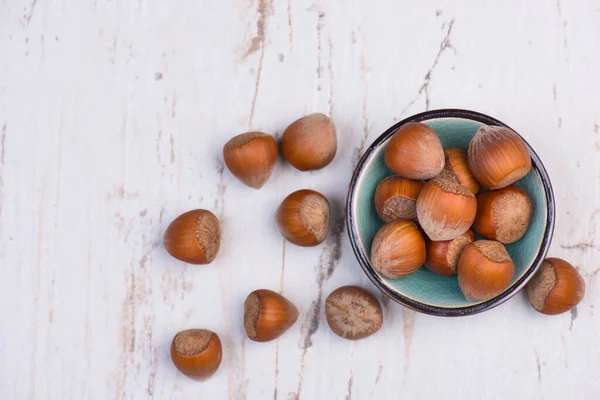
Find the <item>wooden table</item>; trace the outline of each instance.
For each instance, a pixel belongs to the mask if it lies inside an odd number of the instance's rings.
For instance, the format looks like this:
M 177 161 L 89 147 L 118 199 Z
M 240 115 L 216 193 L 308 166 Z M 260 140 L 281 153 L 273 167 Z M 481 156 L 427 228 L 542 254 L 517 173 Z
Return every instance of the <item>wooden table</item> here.
M 318 1 L 0 0 L 0 399 L 371 399 L 600 399 L 600 319 L 598 313 L 600 253 L 600 5 L 597 1 L 495 2 L 471 1 Z M 379 296 L 385 308 L 384 328 L 376 335 L 356 343 L 340 339 L 330 331 L 323 316 L 323 299 L 338 286 L 354 283 L 376 291 L 360 269 L 350 247 L 343 219 L 348 180 L 363 150 L 394 122 L 423 110 L 448 107 L 478 110 L 500 119 L 517 129 L 539 153 L 552 179 L 557 202 L 557 223 L 550 255 L 565 258 L 578 267 L 587 282 L 587 296 L 575 311 L 552 318 L 533 312 L 522 293 L 500 307 L 477 316 L 449 320 L 417 314 Z M 222 165 L 221 147 L 232 135 L 258 129 L 279 136 L 288 124 L 304 114 L 317 111 L 330 114 L 338 127 L 339 149 L 333 164 L 318 172 L 302 173 L 279 160 L 272 177 L 259 192 L 242 185 Z M 285 244 L 274 225 L 274 210 L 285 195 L 301 187 L 319 190 L 333 202 L 333 228 L 326 243 L 314 249 Z M 210 208 L 222 221 L 223 239 L 220 256 L 209 266 L 188 266 L 168 256 L 161 244 L 162 234 L 173 217 L 192 208 Z M 257 287 L 280 291 L 301 309 L 298 323 L 277 341 L 260 344 L 245 339 L 241 318 L 245 296 Z M 170 361 L 169 346 L 176 331 L 196 327 L 217 331 L 225 344 L 223 366 L 212 379 L 200 385 L 179 374 Z

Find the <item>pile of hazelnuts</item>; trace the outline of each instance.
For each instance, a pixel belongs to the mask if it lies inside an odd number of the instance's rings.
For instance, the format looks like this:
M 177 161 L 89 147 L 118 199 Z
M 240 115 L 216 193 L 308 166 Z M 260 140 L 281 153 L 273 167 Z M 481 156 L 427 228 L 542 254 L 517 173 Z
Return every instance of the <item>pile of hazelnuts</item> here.
M 378 214 L 385 223 L 373 238 L 371 253 L 371 264 L 378 273 L 390 279 L 398 279 L 414 273 L 424 264 L 432 272 L 447 276 L 457 275 L 459 287 L 467 300 L 480 302 L 494 298 L 507 288 L 514 276 L 514 263 L 504 245 L 516 242 L 523 237 L 529 226 L 533 210 L 532 203 L 526 192 L 513 184 L 530 172 L 532 163 L 527 146 L 517 133 L 506 127 L 481 125 L 466 150 L 455 148 L 444 149 L 435 131 L 424 123 L 410 122 L 403 125 L 393 134 L 385 151 L 385 164 L 395 175 L 388 176 L 379 183 L 374 194 L 374 203 Z M 557 314 L 570 310 L 582 300 L 585 290 L 585 283 L 575 268 L 564 260 L 548 257 L 526 287 L 531 305 L 538 311 L 547 314 Z M 475 232 L 484 239 L 476 240 Z
M 281 153 L 291 165 L 302 171 L 318 170 L 328 165 L 334 159 L 337 149 L 336 129 L 330 118 L 319 113 L 300 118 L 285 129 L 280 144 Z M 329 231 L 330 221 L 330 202 L 321 193 L 303 188 L 285 197 L 275 213 L 277 228 L 287 241 L 299 246 L 316 246 L 324 241 Z M 176 218 L 165 231 L 163 244 L 168 253 L 179 260 L 193 264 L 208 264 L 216 258 L 221 245 L 221 232 L 219 220 L 212 212 L 202 209 L 197 209 L 185 213 Z M 383 320 L 380 304 L 372 294 L 357 286 L 344 286 L 333 291 L 326 300 L 325 311 L 327 322 L 334 333 L 346 339 L 355 340 L 371 335 L 381 328 Z M 278 156 L 277 142 L 273 136 L 260 132 L 249 132 L 235 136 L 223 146 L 223 156 L 225 164 L 231 173 L 243 183 L 259 190 L 270 177 Z M 243 325 L 248 338 L 257 342 L 266 342 L 276 339 L 284 333 L 297 321 L 299 314 L 296 306 L 280 294 L 267 289 L 258 289 L 249 294 L 244 304 Z M 219 336 L 210 330 L 202 329 L 190 329 L 178 333 L 173 339 L 170 352 L 173 363 L 186 376 L 199 381 L 207 379 L 215 373 L 221 364 L 223 350 Z
M 508 286 L 514 273 L 514 265 L 504 245 L 518 240 L 526 233 L 532 214 L 532 204 L 526 193 L 512 184 L 530 172 L 531 161 L 527 147 L 519 136 L 508 128 L 482 126 L 469 145 L 468 152 L 460 149 L 443 149 L 437 134 L 425 124 L 405 123 L 391 138 L 385 154 L 385 161 L 389 169 L 397 175 L 385 178 L 376 189 L 374 201 L 378 214 L 386 223 L 374 237 L 370 262 L 378 272 L 387 278 L 399 279 L 414 272 L 424 264 L 432 271 L 444 275 L 458 275 L 460 288 L 468 300 L 485 300 L 494 297 Z M 336 129 L 330 118 L 318 113 L 300 118 L 285 129 L 280 142 L 280 150 L 289 164 L 301 171 L 317 170 L 329 165 L 337 151 Z M 278 230 L 287 241 L 299 246 L 316 246 L 324 241 L 329 231 L 331 207 L 326 197 L 313 190 L 301 189 L 286 196 L 274 214 Z M 190 264 L 209 264 L 217 257 L 221 242 L 220 220 L 209 210 L 197 209 L 182 214 L 169 225 L 164 234 L 164 247 L 173 257 Z M 343 339 L 356 340 L 372 335 L 383 326 L 382 308 L 374 295 L 357 286 L 344 286 L 332 291 L 325 303 L 326 319 L 331 330 Z M 557 314 L 569 310 L 581 301 L 585 290 L 584 282 L 576 270 L 564 260 L 548 258 L 526 288 L 534 309 L 547 314 Z M 273 136 L 260 132 L 248 132 L 233 137 L 223 148 L 224 162 L 231 173 L 248 186 L 259 190 L 270 177 L 278 156 L 277 142 Z M 258 289 L 249 294 L 244 304 L 243 325 L 248 338 L 257 342 L 271 341 L 282 335 L 297 321 L 299 314 L 296 306 L 280 294 L 267 289 Z M 207 329 L 188 329 L 175 335 L 170 350 L 173 363 L 185 376 L 202 381 L 213 375 L 221 364 L 223 350 L 219 336 Z M 473 230 L 488 240 L 475 240 Z M 489 190 L 480 193 L 481 185 Z

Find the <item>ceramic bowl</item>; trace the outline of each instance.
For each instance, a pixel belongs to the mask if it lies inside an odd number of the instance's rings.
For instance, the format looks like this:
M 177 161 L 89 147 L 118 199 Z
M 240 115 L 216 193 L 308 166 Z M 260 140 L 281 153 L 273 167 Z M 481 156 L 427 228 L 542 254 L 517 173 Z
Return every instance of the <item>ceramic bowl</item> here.
M 503 126 L 507 125 L 493 118 L 473 111 L 448 109 L 430 111 L 415 115 L 395 124 L 370 145 L 356 167 L 350 185 L 347 203 L 347 225 L 352 247 L 363 270 L 373 283 L 384 293 L 395 301 L 419 312 L 442 316 L 462 316 L 482 312 L 503 303 L 522 289 L 538 268 L 546 255 L 553 233 L 555 212 L 554 197 L 550 181 L 544 166 L 532 148 L 527 144 L 532 160 L 532 171 L 515 184 L 527 192 L 532 202 L 533 208 L 531 223 L 524 237 L 515 243 L 505 246 L 515 265 L 515 272 L 510 284 L 501 294 L 487 301 L 472 302 L 465 299 L 459 287 L 457 278 L 438 275 L 423 266 L 413 274 L 399 279 L 389 279 L 376 272 L 370 262 L 370 251 L 373 237 L 384 222 L 379 218 L 374 206 L 373 196 L 377 185 L 384 177 L 394 174 L 384 164 L 384 152 L 390 138 L 400 126 L 411 121 L 426 123 L 436 131 L 444 148 L 456 147 L 465 149 L 481 124 Z

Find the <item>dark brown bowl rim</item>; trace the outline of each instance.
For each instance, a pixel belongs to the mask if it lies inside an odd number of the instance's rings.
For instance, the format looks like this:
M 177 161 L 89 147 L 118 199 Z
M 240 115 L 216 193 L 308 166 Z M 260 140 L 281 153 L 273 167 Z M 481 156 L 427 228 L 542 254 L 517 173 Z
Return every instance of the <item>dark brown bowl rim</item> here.
M 431 315 L 451 317 L 473 315 L 496 307 L 509 299 L 522 289 L 537 270 L 546 256 L 552 239 L 555 222 L 555 201 L 551 182 L 543 163 L 528 142 L 524 139 L 531 155 L 533 168 L 537 171 L 540 177 L 547 201 L 547 221 L 539 251 L 531 265 L 518 281 L 499 295 L 487 301 L 471 306 L 447 308 L 425 304 L 404 296 L 385 285 L 382 280 L 370 265 L 369 261 L 360 249 L 358 234 L 354 229 L 354 212 L 351 206 L 354 200 L 357 187 L 357 181 L 363 170 L 366 162 L 374 151 L 394 133 L 399 127 L 408 122 L 420 122 L 426 120 L 444 118 L 459 118 L 468 119 L 488 125 L 502 126 L 512 129 L 504 123 L 487 115 L 474 111 L 458 109 L 441 109 L 428 111 L 414 115 L 396 123 L 382 134 L 367 148 L 356 167 L 350 182 L 346 206 L 346 224 L 352 248 L 364 272 L 374 285 L 392 300 L 416 311 Z

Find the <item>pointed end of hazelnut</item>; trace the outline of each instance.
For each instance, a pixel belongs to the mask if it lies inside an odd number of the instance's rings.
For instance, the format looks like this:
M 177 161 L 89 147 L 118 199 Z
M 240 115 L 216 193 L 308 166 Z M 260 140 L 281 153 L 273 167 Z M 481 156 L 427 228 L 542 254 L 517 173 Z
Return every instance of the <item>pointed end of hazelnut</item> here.
M 248 337 L 253 341 L 262 342 L 266 342 L 277 338 L 287 331 L 298 319 L 298 311 L 295 305 L 278 293 L 265 289 L 261 289 L 253 292 L 248 296 L 244 305 L 244 327 Z

